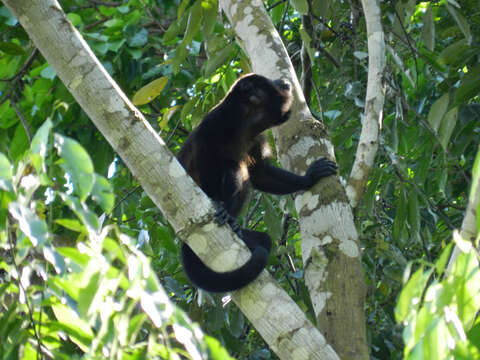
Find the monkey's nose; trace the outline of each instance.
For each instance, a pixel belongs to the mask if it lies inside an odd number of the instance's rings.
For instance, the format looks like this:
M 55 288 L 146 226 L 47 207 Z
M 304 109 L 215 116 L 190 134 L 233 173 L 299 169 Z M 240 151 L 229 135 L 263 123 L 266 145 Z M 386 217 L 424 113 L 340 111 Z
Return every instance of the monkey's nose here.
M 281 89 L 281 90 L 288 91 L 291 89 L 291 85 L 289 81 L 285 79 L 278 79 L 274 81 L 274 83 L 277 87 Z

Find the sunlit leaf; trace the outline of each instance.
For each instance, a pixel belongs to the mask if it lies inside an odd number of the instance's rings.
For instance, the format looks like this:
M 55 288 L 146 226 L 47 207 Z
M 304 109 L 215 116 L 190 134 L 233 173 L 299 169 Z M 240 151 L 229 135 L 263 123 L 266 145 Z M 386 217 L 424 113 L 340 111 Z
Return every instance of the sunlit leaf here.
M 110 213 L 113 208 L 115 200 L 114 194 L 112 193 L 112 189 L 110 184 L 106 178 L 97 174 L 93 174 L 95 175 L 95 180 L 94 185 L 92 191 L 92 199 L 99 204 L 106 213 Z
M 7 191 L 13 191 L 12 182 L 11 184 L 12 176 L 12 166 L 9 161 L 7 157 L 2 153 L 0 153 L 0 189 Z
M 148 103 L 154 100 L 163 90 L 167 84 L 169 79 L 167 76 L 163 76 L 163 77 L 156 79 L 144 86 L 135 93 L 133 97 L 132 101 L 134 105 L 143 105 Z
M 93 164 L 88 154 L 82 146 L 77 141 L 59 134 L 55 134 L 54 139 L 54 144 L 57 149 L 59 154 L 65 162 L 61 165 L 67 173 L 71 176 L 71 180 L 74 186 L 74 191 L 79 195 L 81 200 L 85 201 L 87 197 L 90 193 L 94 185 L 94 181 Z
M 46 222 L 41 219 L 29 208 L 17 202 L 11 202 L 9 205 L 9 211 L 12 216 L 18 223 L 21 230 L 30 240 L 35 247 L 39 246 L 40 247 L 44 246 L 47 242 L 49 238 L 48 229 Z
M 93 338 L 93 333 L 88 323 L 78 317 L 78 315 L 67 306 L 62 304 L 58 304 L 51 307 L 55 315 L 58 320 L 58 330 L 64 330 L 76 345 L 77 344 L 83 352 L 88 352 L 91 342 Z

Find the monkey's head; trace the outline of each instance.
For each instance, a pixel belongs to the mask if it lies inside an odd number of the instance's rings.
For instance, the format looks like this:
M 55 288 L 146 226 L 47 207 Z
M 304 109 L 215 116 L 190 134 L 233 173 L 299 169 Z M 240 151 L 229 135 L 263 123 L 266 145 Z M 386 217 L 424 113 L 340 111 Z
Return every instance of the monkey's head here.
M 272 80 L 257 74 L 249 74 L 240 78 L 232 87 L 227 97 L 231 97 L 233 101 L 241 103 L 245 113 L 246 125 L 256 132 L 260 132 L 264 130 L 281 124 L 287 121 L 290 115 L 292 100 L 292 86 L 287 80 L 283 79 Z

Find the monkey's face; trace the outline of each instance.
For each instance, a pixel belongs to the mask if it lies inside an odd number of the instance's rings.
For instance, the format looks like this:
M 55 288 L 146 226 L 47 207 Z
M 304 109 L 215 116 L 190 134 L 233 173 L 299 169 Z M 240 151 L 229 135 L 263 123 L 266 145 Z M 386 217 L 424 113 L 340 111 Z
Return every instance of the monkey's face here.
M 249 74 L 239 79 L 233 86 L 230 92 L 230 96 L 241 103 L 244 108 L 246 126 L 253 131 L 258 133 L 270 128 L 281 124 L 287 121 L 290 115 L 292 100 L 292 86 L 286 79 L 271 80 L 260 75 L 254 74 Z

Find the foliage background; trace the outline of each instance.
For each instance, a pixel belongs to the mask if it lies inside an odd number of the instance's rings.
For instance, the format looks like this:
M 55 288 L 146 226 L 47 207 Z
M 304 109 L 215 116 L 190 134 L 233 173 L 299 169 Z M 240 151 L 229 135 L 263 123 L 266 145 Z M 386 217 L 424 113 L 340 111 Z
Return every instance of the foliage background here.
M 192 331 L 192 339 L 202 339 L 180 312 L 164 320 L 158 331 L 148 306 L 139 304 L 140 297 L 128 293 L 126 283 L 110 284 L 122 272 L 125 279 L 145 278 L 150 285 L 139 285 L 149 295 L 162 291 L 154 275 L 128 273 L 135 263 L 148 264 L 142 254 L 146 254 L 169 298 L 238 359 L 264 359 L 275 358 L 240 312 L 224 298 L 199 293 L 189 285 L 178 260 L 178 240 L 162 214 L 155 207 L 29 40 L 17 21 L 2 4 L 0 8 L 0 148 L 0 189 L 0 285 L 1 349 L 4 358 L 34 355 L 40 337 L 47 350 L 66 357 L 118 352 L 126 356 L 164 356 L 162 351 L 194 353 L 173 326 L 179 322 Z M 382 18 L 387 44 L 386 99 L 379 151 L 362 204 L 356 210 L 356 221 L 364 249 L 364 267 L 368 285 L 367 308 L 369 339 L 373 359 L 402 358 L 408 338 L 394 316 L 399 293 L 410 273 L 404 270 L 431 269 L 452 239 L 452 231 L 460 226 L 467 203 L 480 130 L 480 75 L 479 54 L 480 18 L 475 1 L 419 1 L 381 2 Z M 72 22 L 125 93 L 136 102 L 173 152 L 177 151 L 190 131 L 207 111 L 222 98 L 239 74 L 249 72 L 249 63 L 215 0 L 179 1 L 130 0 L 114 2 L 87 0 L 65 0 L 60 3 Z M 313 113 L 328 125 L 341 175 L 349 175 L 361 126 L 367 76 L 365 24 L 359 1 L 264 1 L 300 77 L 312 68 L 304 91 Z M 292 199 L 254 193 L 242 219 L 246 226 L 269 232 L 277 243 L 268 269 L 313 320 L 314 316 L 303 280 L 298 229 Z M 91 329 L 86 335 L 76 321 L 58 322 L 59 307 L 84 320 Z M 201 350 L 225 355 L 212 338 L 207 345 L 194 344 Z M 138 319 L 138 326 L 117 334 L 118 324 Z M 109 301 L 127 310 L 101 315 Z M 423 287 L 442 273 L 426 273 Z M 103 270 L 91 270 L 98 258 L 107 264 Z M 73 264 L 78 281 L 70 279 Z M 151 347 L 155 339 L 165 348 Z M 100 238 L 96 235 L 100 228 L 107 229 Z M 91 306 L 77 309 L 76 302 Z M 34 327 L 32 321 L 41 321 L 43 325 Z M 48 118 L 54 130 L 45 125 Z

